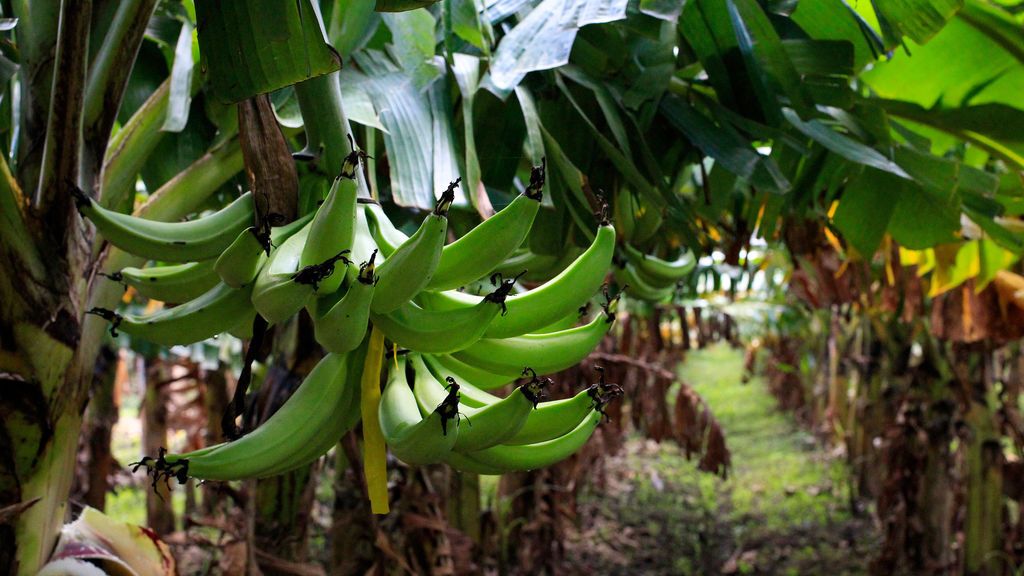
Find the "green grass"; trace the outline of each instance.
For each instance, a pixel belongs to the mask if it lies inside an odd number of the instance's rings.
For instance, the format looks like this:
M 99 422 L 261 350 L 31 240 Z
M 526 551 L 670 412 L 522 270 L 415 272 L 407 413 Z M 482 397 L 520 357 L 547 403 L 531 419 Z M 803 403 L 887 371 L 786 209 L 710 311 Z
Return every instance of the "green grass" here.
M 826 460 L 815 440 L 809 433 L 798 428 L 790 416 L 777 410 L 775 401 L 758 377 L 742 384 L 742 351 L 720 345 L 692 354 L 678 370 L 682 380 L 690 384 L 706 401 L 725 431 L 728 445 L 733 455 L 733 467 L 729 480 L 721 487 L 728 492 L 734 516 L 757 514 L 763 517 L 768 528 L 774 529 L 803 524 L 807 525 L 847 519 L 848 515 L 843 505 L 838 507 L 844 471 L 841 463 Z
M 584 513 L 580 538 L 569 553 L 577 557 L 575 574 L 594 570 L 609 574 L 710 574 L 726 572 L 738 574 L 827 574 L 831 576 L 863 574 L 876 538 L 866 520 L 851 518 L 844 489 L 844 465 L 826 457 L 824 449 L 788 415 L 777 410 L 775 401 L 758 377 L 742 383 L 743 353 L 723 345 L 692 352 L 678 370 L 682 381 L 690 384 L 705 400 L 724 430 L 733 465 L 726 480 L 696 470 L 697 460 L 688 460 L 674 443 L 656 444 L 641 438 L 631 438 L 622 454 L 608 463 L 617 479 L 613 489 L 584 491 L 581 500 Z M 631 534 L 625 542 L 620 534 Z

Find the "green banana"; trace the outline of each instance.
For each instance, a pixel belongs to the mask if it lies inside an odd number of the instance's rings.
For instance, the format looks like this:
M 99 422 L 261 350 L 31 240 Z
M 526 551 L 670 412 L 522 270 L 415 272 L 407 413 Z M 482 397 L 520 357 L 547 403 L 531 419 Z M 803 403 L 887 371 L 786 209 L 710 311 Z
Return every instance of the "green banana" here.
M 449 355 L 429 355 L 428 357 L 432 363 L 436 364 L 439 370 L 443 369 L 448 375 L 452 375 L 461 382 L 471 382 L 473 386 L 482 390 L 492 390 L 503 386 L 515 380 L 519 375 L 511 378 L 507 376 L 490 372 L 465 363 Z
M 122 315 L 104 308 L 92 308 L 88 313 L 100 316 L 111 322 L 111 334 L 115 336 L 118 330 L 154 343 L 168 346 L 190 344 L 207 339 L 234 328 L 251 313 L 250 289 L 233 289 L 219 282 L 215 287 L 198 297 L 177 306 L 146 315 Z
M 545 163 L 533 168 L 530 183 L 526 189 L 506 207 L 474 228 L 462 237 L 443 248 L 439 264 L 426 289 L 435 291 L 454 289 L 486 276 L 520 246 L 529 233 L 542 200 L 542 194 L 545 178 Z
M 697 261 L 692 255 L 688 254 L 673 262 L 663 260 L 648 254 L 644 254 L 625 242 L 622 246 L 627 258 L 641 276 L 654 286 L 666 287 L 686 278 L 696 266 Z
M 564 258 L 553 254 L 539 254 L 532 251 L 527 247 L 521 247 L 515 251 L 498 266 L 492 272 L 498 272 L 505 276 L 513 276 L 526 270 L 524 279 L 528 281 L 545 281 L 553 277 L 563 270 L 565 266 L 556 268 Z M 566 264 L 575 259 L 582 252 L 570 249 L 566 253 L 573 253 L 571 258 Z
M 631 262 L 625 262 L 621 267 L 617 266 L 613 268 L 613 274 L 617 284 L 629 295 L 639 299 L 657 303 L 669 299 L 675 292 L 676 288 L 674 282 L 668 286 L 653 286 L 644 278 L 640 274 Z
M 537 329 L 532 333 L 550 333 L 569 329 L 574 327 L 578 324 L 581 317 L 586 315 L 590 302 L 583 304 L 579 309 L 560 319 L 546 326 Z
M 397 369 L 393 369 L 383 392 L 379 408 L 381 430 L 391 451 L 399 459 L 412 465 L 439 463 L 454 447 L 459 436 L 460 428 L 457 421 L 459 408 L 458 403 L 458 386 L 453 386 L 436 405 L 430 407 L 422 417 L 417 400 L 409 386 L 405 360 L 399 357 Z
M 661 214 L 651 207 L 642 195 L 637 195 L 626 189 L 621 189 L 617 195 L 614 210 L 615 221 L 619 226 L 625 240 L 641 244 L 652 238 L 658 231 L 663 221 Z
M 539 374 L 554 373 L 574 365 L 583 359 L 598 345 L 612 325 L 612 319 L 599 315 L 588 324 L 567 330 L 542 334 L 531 334 L 505 339 L 493 339 L 485 338 L 466 348 L 453 354 L 455 358 L 472 366 L 512 378 L 522 373 L 525 368 L 532 367 Z
M 420 225 L 419 229 L 391 254 L 387 258 L 377 269 L 379 280 L 371 304 L 371 311 L 380 314 L 385 314 L 393 311 L 420 293 L 429 282 L 438 264 L 445 239 L 447 228 L 447 212 L 454 198 L 454 189 L 460 180 L 456 180 L 443 192 L 435 208 Z
M 506 472 L 531 470 L 550 466 L 567 458 L 579 450 L 589 439 L 600 422 L 602 414 L 594 410 L 570 432 L 558 438 L 538 443 L 515 445 L 502 444 L 481 450 L 462 454 L 465 458 L 464 462 L 479 469 Z M 449 459 L 449 463 L 461 461 Z
M 367 261 L 371 254 L 376 254 L 377 266 L 384 261 L 387 254 L 384 253 L 383 248 L 379 248 L 370 229 L 367 216 L 367 210 L 357 210 L 355 216 L 355 228 L 352 251 L 350 258 L 355 262 Z M 368 209 L 372 206 L 380 207 L 376 204 L 364 205 L 364 208 Z
M 333 421 L 344 419 L 340 416 L 352 403 L 353 392 L 347 388 L 357 387 L 348 377 L 347 356 L 331 354 L 322 358 L 299 387 L 277 412 L 255 430 L 239 439 L 195 452 L 177 455 L 162 455 L 156 459 L 146 458 L 139 464 L 147 466 L 155 479 L 175 477 L 182 482 L 189 476 L 202 479 L 226 481 L 270 476 L 297 465 L 296 455 L 306 447 L 316 442 L 325 429 L 334 432 Z M 346 421 L 350 421 L 351 416 L 345 415 Z
M 303 466 L 307 465 L 326 453 L 339 442 L 342 437 L 358 423 L 361 417 L 360 406 L 361 391 L 359 384 L 363 363 L 368 346 L 368 340 L 364 340 L 361 346 L 345 355 L 346 370 L 344 391 L 335 410 L 335 417 L 315 437 L 312 441 L 295 452 L 294 455 L 268 471 L 270 475 L 282 474 Z
M 370 225 L 369 229 L 373 239 L 384 258 L 389 257 L 404 243 L 409 239 L 407 235 L 393 225 L 380 204 L 373 202 L 364 205 L 364 216 Z
M 515 435 L 523 426 L 544 395 L 544 388 L 548 382 L 536 378 L 513 391 L 508 397 L 479 408 L 464 407 L 459 411 L 465 422 L 460 422 L 459 434 L 453 450 L 463 452 L 471 452 L 500 444 Z M 416 379 L 414 393 L 422 411 L 427 414 L 431 408 L 448 393 L 443 385 L 433 375 L 419 354 L 410 357 Z M 449 375 L 445 380 L 461 392 L 462 387 Z
M 506 473 L 506 470 L 491 466 L 486 465 L 476 461 L 467 455 L 453 451 L 445 457 L 444 462 L 457 471 L 465 473 L 484 475 L 502 475 Z
M 238 236 L 215 261 L 215 269 L 217 274 L 224 283 L 234 288 L 240 287 L 252 282 L 257 275 L 266 257 L 266 252 L 269 247 L 269 238 L 260 238 L 260 234 L 254 226 L 242 231 Z
M 254 207 L 251 193 L 246 193 L 216 213 L 190 221 L 169 223 L 149 220 L 106 209 L 95 202 L 79 189 L 73 187 L 72 191 L 80 214 L 91 221 L 107 242 L 129 253 L 149 259 L 167 262 L 185 262 L 205 260 L 217 257 L 233 242 L 240 232 L 252 225 L 254 218 Z
M 299 266 L 302 250 L 308 240 L 311 226 L 306 225 L 274 250 L 256 278 L 252 292 L 252 302 L 258 313 L 272 325 L 286 320 L 303 308 L 317 290 L 319 283 L 333 274 L 336 261 L 341 260 L 347 262 L 343 253 L 337 254 L 321 263 L 304 267 Z
M 513 435 L 502 442 L 506 444 L 526 444 L 550 440 L 566 434 L 574 428 L 593 410 L 601 410 L 608 402 L 622 395 L 622 389 L 615 385 L 606 384 L 603 380 L 583 390 L 571 398 L 540 402 L 530 414 L 522 427 Z M 466 380 L 460 380 L 460 401 L 470 408 L 483 408 L 503 400 L 476 387 Z M 452 375 L 437 362 L 435 357 L 424 355 L 424 360 L 436 378 L 443 380 Z M 474 422 L 470 414 L 470 422 Z
M 453 359 L 449 356 L 441 355 L 422 354 L 422 358 L 432 373 L 439 380 L 444 381 L 450 376 L 460 383 L 460 401 L 466 406 L 473 408 L 480 408 L 497 402 L 502 399 L 478 387 L 467 378 L 462 375 L 468 371 L 474 373 L 481 372 L 489 374 L 475 369 Z M 465 369 L 459 371 L 446 369 L 440 358 L 446 358 L 446 362 L 456 363 Z
M 262 237 L 255 227 L 251 227 L 241 232 L 235 240 L 216 260 L 214 267 L 221 280 L 227 285 L 237 288 L 250 284 L 256 277 L 266 261 L 271 248 L 286 240 L 304 227 L 313 218 L 311 213 L 288 224 L 271 229 L 269 238 Z
M 568 267 L 550 281 L 532 290 L 506 298 L 507 314 L 495 319 L 487 328 L 484 338 L 505 338 L 529 333 L 558 321 L 575 311 L 595 293 L 607 274 L 614 250 L 615 230 L 609 225 L 601 225 L 591 246 Z M 425 307 L 440 310 L 478 302 L 482 298 L 455 292 L 424 292 L 421 299 Z
M 174 304 L 188 301 L 198 297 L 215 286 L 219 280 L 211 260 L 197 262 L 163 266 L 154 266 L 143 268 L 128 267 L 107 276 L 112 280 L 120 282 L 135 289 L 138 294 L 146 298 Z
M 443 248 L 439 265 L 426 289 L 431 290 L 446 290 L 460 287 L 486 276 L 515 252 L 529 233 L 541 201 L 545 175 L 544 164 L 533 169 L 530 183 L 525 191 L 496 215 L 482 223 L 461 238 Z M 385 256 L 390 256 L 408 237 L 391 223 L 380 205 L 371 204 L 366 206 L 366 212 L 372 224 L 373 236 Z
M 374 261 L 377 253 L 373 251 L 369 260 L 361 265 L 357 273 L 350 273 L 351 278 L 348 288 L 343 294 L 339 291 L 319 299 L 316 305 L 316 313 L 312 314 L 315 338 L 327 351 L 339 353 L 354 349 L 364 338 L 367 332 L 369 317 L 369 308 L 373 295 L 376 281 Z
M 493 292 L 485 297 L 477 304 L 459 309 L 439 311 L 424 310 L 412 302 L 407 302 L 389 314 L 370 313 L 371 320 L 391 341 L 403 347 L 425 353 L 446 354 L 466 348 L 480 339 L 489 324 L 503 310 L 506 296 L 513 286 L 513 282 L 505 281 Z
M 623 395 L 622 388 L 616 385 L 604 383 L 602 370 L 602 380 L 583 390 L 570 398 L 540 403 L 527 420 L 523 427 L 513 436 L 504 442 L 509 445 L 532 444 L 552 440 L 569 433 L 594 412 L 602 413 L 605 406 L 613 400 Z
M 342 172 L 334 181 L 326 198 L 318 209 L 311 225 L 308 239 L 304 246 L 299 263 L 300 267 L 319 264 L 339 253 L 352 250 L 355 231 L 355 218 L 357 193 L 356 172 L 362 152 L 354 151 L 345 158 Z M 345 276 L 344 274 L 333 274 L 321 281 L 321 290 L 325 293 L 333 293 L 340 287 Z

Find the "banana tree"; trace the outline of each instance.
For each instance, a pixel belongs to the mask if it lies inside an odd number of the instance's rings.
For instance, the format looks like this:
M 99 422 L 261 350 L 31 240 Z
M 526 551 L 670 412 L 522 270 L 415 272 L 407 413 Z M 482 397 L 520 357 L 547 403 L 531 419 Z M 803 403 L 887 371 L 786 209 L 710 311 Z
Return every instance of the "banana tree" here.
M 453 228 L 461 234 L 529 186 L 529 167 L 547 161 L 553 176 L 542 182 L 547 204 L 517 256 L 530 262 L 539 279 L 555 275 L 590 244 L 602 218 L 602 189 L 623 223 L 621 240 L 670 263 L 686 248 L 707 252 L 721 236 L 714 222 L 734 236 L 775 234 L 782 216 L 827 221 L 864 257 L 871 257 L 885 233 L 913 249 L 953 240 L 964 213 L 1001 247 L 1015 251 L 1019 238 L 997 219 L 1011 214 L 1020 185 L 1007 176 L 1020 170 L 1018 109 L 983 78 L 953 103 L 906 97 L 886 86 L 886 68 L 919 69 L 915 59 L 898 57 L 862 75 L 868 65 L 903 41 L 941 43 L 945 27 L 985 35 L 1002 54 L 1018 54 L 1008 14 L 981 0 L 878 0 L 851 8 L 837 0 L 763 4 L 752 0 L 671 2 L 610 0 L 387 2 L 336 1 L 250 4 L 285 19 L 242 19 L 223 2 L 12 1 L 2 28 L 5 117 L 0 165 L 0 345 L 1 396 L 0 497 L 0 562 L 30 574 L 46 559 L 63 519 L 89 380 L 107 323 L 87 310 L 116 308 L 123 287 L 105 277 L 144 260 L 104 243 L 78 215 L 75 202 L 156 220 L 175 220 L 227 204 L 238 184 L 251 188 L 262 202 L 265 190 L 252 185 L 281 172 L 261 168 L 237 118 L 269 118 L 266 102 L 241 115 L 229 103 L 273 90 L 274 118 L 300 165 L 277 164 L 299 176 L 298 203 L 322 197 L 325 179 L 341 172 L 352 132 L 372 157 L 353 177 L 401 223 L 434 206 L 435 194 L 460 177 L 465 185 L 454 196 Z M 274 52 L 286 29 L 287 57 Z M 953 139 L 932 145 L 937 131 Z M 1006 122 L 987 120 L 993 110 Z

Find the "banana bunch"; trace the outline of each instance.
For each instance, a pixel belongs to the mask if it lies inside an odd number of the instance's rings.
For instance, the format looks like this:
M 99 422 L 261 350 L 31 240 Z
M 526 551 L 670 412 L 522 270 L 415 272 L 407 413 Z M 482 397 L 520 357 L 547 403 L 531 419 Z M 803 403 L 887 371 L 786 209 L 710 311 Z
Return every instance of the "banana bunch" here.
M 460 471 L 482 474 L 500 474 L 549 466 L 571 456 L 589 439 L 600 420 L 605 405 L 622 394 L 621 389 L 602 380 L 571 398 L 545 402 L 545 388 L 551 380 L 538 378 L 536 372 L 528 368 L 522 372 L 533 377 L 503 398 L 491 394 L 466 380 L 458 381 L 455 372 L 448 370 L 440 357 L 424 354 L 410 353 L 395 359 L 397 368 L 393 370 L 384 391 L 379 410 L 381 427 L 394 455 L 408 464 L 427 464 L 443 462 Z
M 395 227 L 377 202 L 359 197 L 356 175 L 365 154 L 356 150 L 345 159 L 343 169 L 315 211 L 265 233 L 256 229 L 253 197 L 247 193 L 217 212 L 184 222 L 158 222 L 106 210 L 80 191 L 74 191 L 79 211 L 112 246 L 157 263 L 141 268 L 126 268 L 108 276 L 145 297 L 171 305 L 143 315 L 94 307 L 90 312 L 109 321 L 112 335 L 119 331 L 163 345 L 189 344 L 225 333 L 244 334 L 259 316 L 269 325 L 284 323 L 304 309 L 313 320 L 315 338 L 327 353 L 289 400 L 263 424 L 242 438 L 185 454 L 160 454 L 137 463 L 157 478 L 231 480 L 279 474 L 304 465 L 321 456 L 360 420 L 379 416 L 379 430 L 396 458 L 413 465 L 443 462 L 466 472 L 494 474 L 549 465 L 573 454 L 591 435 L 606 404 L 622 392 L 603 381 L 566 400 L 544 401 L 545 375 L 576 365 L 594 349 L 613 325 L 615 300 L 607 297 L 603 312 L 581 322 L 581 311 L 604 283 L 615 252 L 616 232 L 608 222 L 600 224 L 589 247 L 560 260 L 545 283 L 528 290 L 520 284 L 529 260 L 521 257 L 540 207 L 545 165 L 534 168 L 525 191 L 499 212 L 449 244 L 447 215 L 458 179 L 440 194 L 436 205 L 410 236 Z M 389 340 L 396 356 L 380 398 L 365 383 L 379 381 L 381 347 L 370 334 Z M 489 392 L 519 379 L 527 381 L 503 399 Z M 466 286 L 488 287 L 489 293 L 476 295 L 459 290 Z
M 627 293 L 636 298 L 653 302 L 661 302 L 671 298 L 676 291 L 678 283 L 691 274 L 697 262 L 692 254 L 685 254 L 675 261 L 667 261 L 641 251 L 627 243 L 622 243 L 620 255 L 613 270 L 616 281 Z

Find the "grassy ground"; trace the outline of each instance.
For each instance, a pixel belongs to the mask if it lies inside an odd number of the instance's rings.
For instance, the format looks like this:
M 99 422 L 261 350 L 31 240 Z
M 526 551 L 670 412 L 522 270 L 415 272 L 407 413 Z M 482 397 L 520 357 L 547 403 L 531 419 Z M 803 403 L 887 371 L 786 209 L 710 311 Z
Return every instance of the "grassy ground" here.
M 827 574 L 831 576 L 863 574 L 877 539 L 868 521 L 850 517 L 841 463 L 830 460 L 813 438 L 798 428 L 791 418 L 775 409 L 775 403 L 758 378 L 742 384 L 742 352 L 720 345 L 692 354 L 679 370 L 682 380 L 692 385 L 706 400 L 725 431 L 734 464 L 726 481 L 698 472 L 672 443 L 660 444 L 632 438 L 623 454 L 611 462 L 613 482 L 603 493 L 585 495 L 582 513 L 584 530 L 569 551 L 582 573 L 625 574 Z

